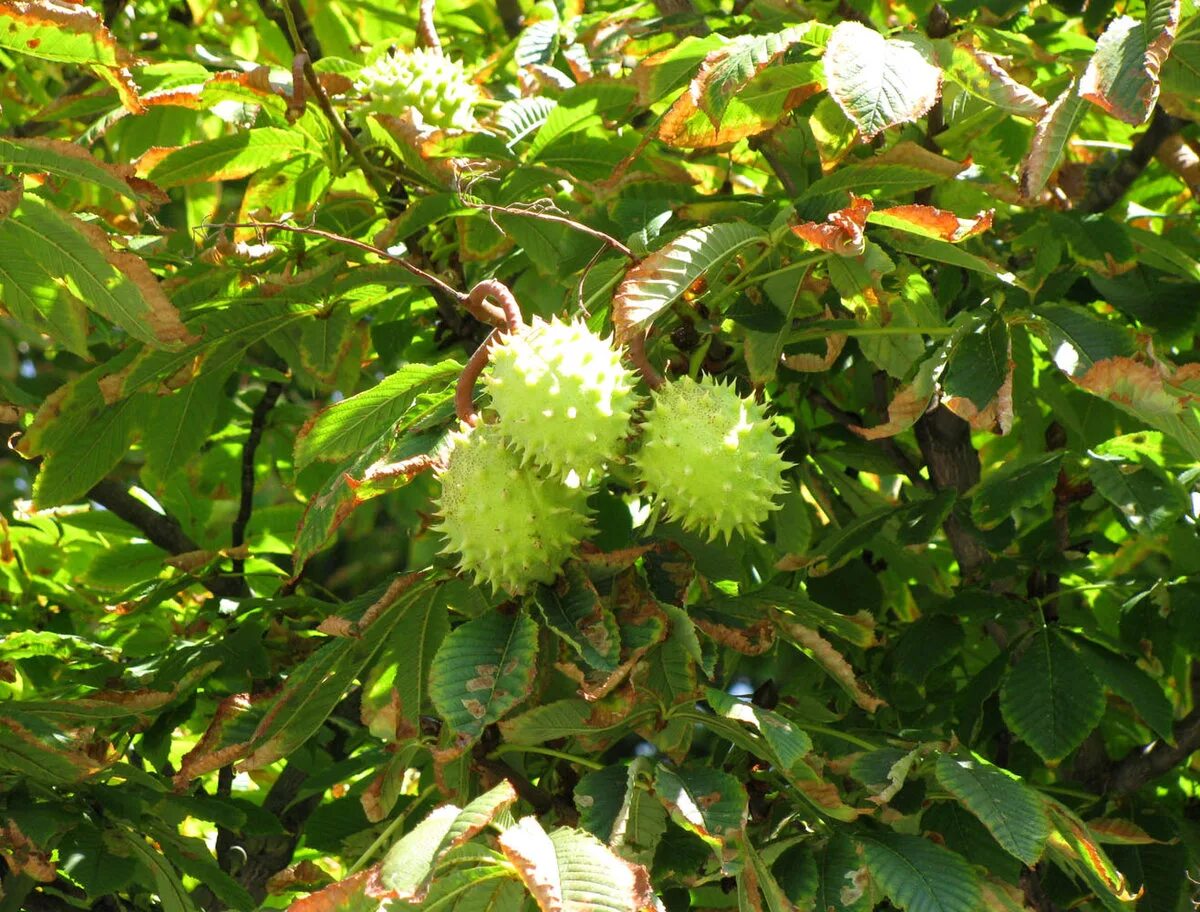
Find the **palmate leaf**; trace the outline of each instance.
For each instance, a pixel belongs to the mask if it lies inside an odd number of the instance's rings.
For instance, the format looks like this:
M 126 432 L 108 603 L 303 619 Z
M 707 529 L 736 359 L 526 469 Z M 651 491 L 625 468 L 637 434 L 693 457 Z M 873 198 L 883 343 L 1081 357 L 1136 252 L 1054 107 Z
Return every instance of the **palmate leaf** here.
M 981 821 L 1004 848 L 1027 865 L 1032 866 L 1039 860 L 1050 832 L 1050 826 L 1044 804 L 1039 795 L 1018 779 L 1014 778 L 975 755 L 954 755 L 944 754 L 938 757 L 935 770 L 938 781 Z
M 320 151 L 304 131 L 272 127 L 261 127 L 178 148 L 157 157 L 144 159 L 138 167 L 151 181 L 164 188 L 202 181 L 231 180 L 249 176 L 266 167 L 302 157 L 316 157 Z
M 979 877 L 967 861 L 955 853 L 922 837 L 886 832 L 880 832 L 856 837 L 863 850 L 863 858 L 872 879 L 893 904 L 909 912 L 974 912 L 980 907 L 981 897 Z
M 915 36 L 889 39 L 857 22 L 840 22 L 834 29 L 826 48 L 824 65 L 829 94 L 859 129 L 865 139 L 869 139 L 890 126 L 915 121 L 929 111 L 940 95 L 942 71 L 932 61 L 932 53 L 925 43 Z
M 76 144 L 48 138 L 0 138 L 0 166 L 24 172 L 49 174 L 73 181 L 82 186 L 97 186 L 135 200 L 140 198 L 127 179 L 132 176 L 132 168 L 107 164 L 94 157 L 87 149 Z
M 542 912 L 638 912 L 654 905 L 646 868 L 625 861 L 589 833 L 565 827 L 559 828 L 548 834 L 534 817 L 526 817 L 500 835 L 500 845 L 505 855 L 514 866 Z
M 122 67 L 133 63 L 133 55 L 119 45 L 98 14 L 85 5 L 70 5 L 39 0 L 4 0 L 0 5 L 0 48 L 48 60 L 81 64 L 94 64 L 110 67 Z
M 437 711 L 455 731 L 466 737 L 478 737 L 485 727 L 498 720 L 528 697 L 535 676 L 538 650 L 538 625 L 526 614 L 507 616 L 495 610 L 457 627 L 445 640 L 435 656 L 430 673 L 430 695 Z
M 669 242 L 629 270 L 617 289 L 613 304 L 613 320 L 619 342 L 624 342 L 650 323 L 656 315 L 668 307 L 710 268 L 744 247 L 767 241 L 767 235 L 755 227 L 742 223 L 723 223 L 690 230 Z
M 1075 749 L 1100 721 L 1104 711 L 1104 697 L 1101 685 L 1089 667 L 1055 630 L 1041 630 L 1032 636 L 1024 652 L 1008 672 L 1001 690 L 1000 705 L 1005 722 L 1014 733 L 1025 741 L 1047 762 L 1058 762 Z

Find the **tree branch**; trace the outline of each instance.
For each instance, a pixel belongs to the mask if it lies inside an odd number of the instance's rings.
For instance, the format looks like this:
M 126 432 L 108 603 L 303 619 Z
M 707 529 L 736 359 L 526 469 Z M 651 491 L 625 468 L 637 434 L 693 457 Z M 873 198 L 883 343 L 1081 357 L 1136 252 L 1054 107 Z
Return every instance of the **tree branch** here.
M 1126 796 L 1186 761 L 1195 751 L 1200 750 L 1200 667 L 1192 666 L 1192 688 L 1193 710 L 1174 726 L 1174 745 L 1159 741 L 1130 752 L 1116 764 L 1108 778 L 1105 790 L 1106 795 Z
M 104 479 L 92 487 L 87 496 L 91 500 L 99 504 L 143 533 L 150 542 L 172 554 L 183 554 L 202 550 L 200 546 L 187 535 L 174 517 L 154 510 L 130 494 L 124 486 L 112 479 Z M 240 581 L 214 575 L 202 580 L 202 584 L 217 598 L 230 598 L 239 596 L 242 592 Z
M 1145 132 L 1141 134 L 1130 150 L 1121 160 L 1113 171 L 1095 182 L 1077 208 L 1084 213 L 1098 213 L 1106 210 L 1122 198 L 1155 155 L 1162 143 L 1178 130 L 1178 122 L 1157 105 L 1151 120 Z
M 917 421 L 914 429 L 917 440 L 936 490 L 952 489 L 961 493 L 967 491 L 980 480 L 980 467 L 978 455 L 972 446 L 970 425 L 940 404 L 935 410 L 928 412 Z M 970 576 L 990 560 L 990 556 L 971 531 L 956 514 L 951 513 L 942 524 L 964 576 Z
M 295 0 L 258 0 L 259 6 L 266 17 L 280 28 L 291 45 L 294 53 L 307 53 L 311 61 L 320 60 L 323 55 L 322 47 L 312 25 L 299 1 Z M 288 8 L 284 9 L 279 3 L 288 3 Z M 294 21 L 294 41 L 292 27 L 289 21 Z
M 268 414 L 275 404 L 283 390 L 283 384 L 277 381 L 273 381 L 268 384 L 262 397 L 257 404 L 252 414 L 249 434 L 243 446 L 241 472 L 241 484 L 239 509 L 232 526 L 231 537 L 231 546 L 235 549 L 239 548 L 245 543 L 245 531 L 252 514 L 255 480 L 254 471 L 255 455 L 264 430 Z M 236 557 L 233 561 L 233 571 L 239 578 L 244 575 L 244 560 Z

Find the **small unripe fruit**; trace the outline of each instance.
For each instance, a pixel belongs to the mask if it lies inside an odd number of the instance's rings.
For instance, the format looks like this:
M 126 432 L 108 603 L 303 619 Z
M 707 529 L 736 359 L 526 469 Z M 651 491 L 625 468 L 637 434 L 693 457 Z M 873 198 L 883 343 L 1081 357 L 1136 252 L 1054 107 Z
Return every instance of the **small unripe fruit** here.
M 438 475 L 442 488 L 437 507 L 442 521 L 436 528 L 448 539 L 444 553 L 458 553 L 460 568 L 473 574 L 478 583 L 519 595 L 535 582 L 551 583 L 586 531 L 586 492 L 524 465 L 493 425 L 481 425 L 452 432 Z
M 720 384 L 705 376 L 699 383 L 685 376 L 656 390 L 642 430 L 642 447 L 633 459 L 647 491 L 667 504 L 669 515 L 689 531 L 696 530 L 712 540 L 721 534 L 728 540 L 735 531 L 754 539 L 760 538 L 759 525 L 778 507 L 774 499 L 786 490 L 783 473 L 788 465 L 778 452 L 777 440 L 761 406 L 748 398 L 740 398 L 732 385 Z
M 618 455 L 630 428 L 631 414 L 637 400 L 633 392 L 634 376 L 621 362 L 620 353 L 612 347 L 611 341 L 593 334 L 582 321 L 562 322 L 556 318 L 548 322 L 536 317 L 530 326 L 503 337 L 490 354 L 490 368 L 483 379 L 498 417 L 497 426 L 523 457 L 561 477 L 574 470 L 581 479 Z
M 384 54 L 361 70 L 354 87 L 364 98 L 355 115 L 374 113 L 398 116 L 412 109 L 419 113 L 422 121 L 432 127 L 468 130 L 474 126 L 473 105 L 479 100 L 479 89 L 471 81 L 461 62 L 420 49 Z

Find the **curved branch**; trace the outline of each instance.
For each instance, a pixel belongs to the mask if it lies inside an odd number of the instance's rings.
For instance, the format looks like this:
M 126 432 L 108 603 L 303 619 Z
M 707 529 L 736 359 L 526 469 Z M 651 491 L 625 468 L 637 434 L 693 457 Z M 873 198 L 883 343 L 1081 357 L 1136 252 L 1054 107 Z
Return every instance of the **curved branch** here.
M 491 345 L 500 339 L 500 329 L 492 331 L 472 355 L 459 378 L 456 385 L 454 400 L 457 417 L 466 424 L 473 427 L 478 423 L 479 414 L 474 407 L 474 389 L 476 381 L 488 363 Z
M 469 311 L 483 322 L 495 325 L 504 325 L 511 332 L 518 332 L 524 325 L 523 316 L 514 295 L 507 286 L 495 279 L 490 279 L 479 282 L 474 286 L 464 302 Z M 492 298 L 500 304 L 499 308 L 488 303 L 487 298 Z
M 265 427 L 268 415 L 283 391 L 283 383 L 273 381 L 268 384 L 262 397 L 253 410 L 249 434 L 243 446 L 241 470 L 241 483 L 239 509 L 232 526 L 231 545 L 235 550 L 244 544 L 246 528 L 252 515 L 255 480 L 254 471 L 255 455 Z M 233 561 L 233 571 L 238 577 L 244 574 L 244 560 L 236 557 Z
M 1178 122 L 1157 105 L 1148 127 L 1138 138 L 1131 149 L 1120 161 L 1114 171 L 1098 181 L 1090 189 L 1078 208 L 1085 213 L 1098 213 L 1106 210 L 1122 198 L 1155 155 L 1162 143 L 1178 130 Z
M 417 31 L 422 43 L 431 52 L 439 56 L 444 54 L 443 48 L 436 29 L 434 18 L 436 0 L 420 0 L 418 11 L 418 24 Z
M 1186 761 L 1195 751 L 1200 750 L 1200 674 L 1200 668 L 1193 666 L 1192 673 L 1193 703 L 1196 707 L 1174 726 L 1175 745 L 1160 741 L 1130 752 L 1116 764 L 1109 777 L 1106 792 L 1118 796 L 1128 795 Z
M 649 388 L 653 390 L 661 387 L 665 382 L 664 378 L 650 362 L 646 350 L 646 335 L 642 332 L 636 332 L 627 340 L 626 347 L 629 360 L 637 370 Z

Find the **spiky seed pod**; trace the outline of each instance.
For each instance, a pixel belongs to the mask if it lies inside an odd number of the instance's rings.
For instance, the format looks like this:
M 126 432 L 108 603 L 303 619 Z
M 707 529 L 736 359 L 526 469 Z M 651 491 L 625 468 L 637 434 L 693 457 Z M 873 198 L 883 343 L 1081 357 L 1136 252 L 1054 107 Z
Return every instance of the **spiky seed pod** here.
M 437 506 L 442 522 L 436 527 L 448 540 L 443 553 L 458 553 L 460 569 L 471 572 L 479 583 L 521 595 L 534 582 L 551 582 L 587 530 L 586 492 L 523 464 L 492 424 L 452 432 L 443 456 L 443 466 L 437 473 L 442 487 Z
M 498 418 L 497 427 L 523 457 L 561 477 L 573 470 L 585 480 L 589 472 L 617 456 L 630 429 L 631 413 L 637 402 L 633 373 L 625 368 L 611 342 L 592 333 L 582 321 L 563 322 L 555 318 L 548 322 L 536 317 L 530 326 L 504 337 L 493 350 L 484 380 Z
M 425 124 L 439 128 L 470 129 L 476 124 L 472 108 L 479 98 L 479 89 L 471 81 L 461 62 L 420 49 L 385 53 L 361 70 L 354 87 L 364 98 L 355 114 L 374 113 L 398 116 L 411 109 L 419 113 Z
M 685 376 L 656 390 L 642 430 L 642 447 L 633 459 L 647 491 L 667 504 L 669 515 L 689 530 L 698 530 L 712 540 L 721 533 L 727 541 L 735 531 L 756 539 L 760 538 L 759 525 L 778 507 L 774 499 L 786 490 L 783 473 L 788 465 L 778 451 L 777 440 L 761 406 L 748 398 L 740 398 L 733 386 L 719 383 L 706 376 L 699 383 Z

